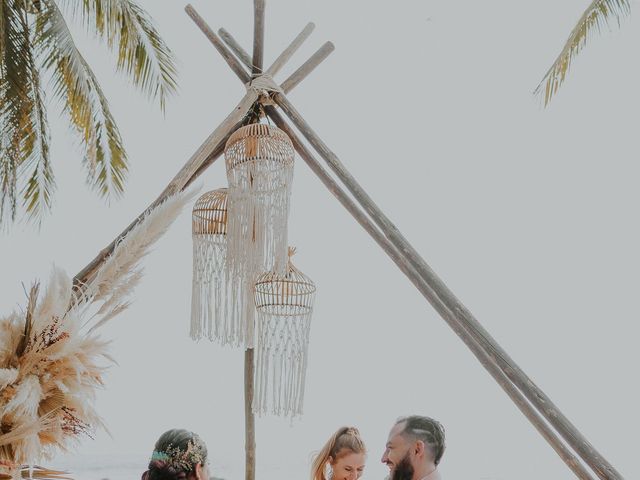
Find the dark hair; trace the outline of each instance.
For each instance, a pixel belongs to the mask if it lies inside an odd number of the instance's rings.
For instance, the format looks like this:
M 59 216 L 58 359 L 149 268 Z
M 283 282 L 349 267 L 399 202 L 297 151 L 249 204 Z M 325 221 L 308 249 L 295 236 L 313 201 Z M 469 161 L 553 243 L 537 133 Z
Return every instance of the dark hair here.
M 410 436 L 423 442 L 428 448 L 433 458 L 434 464 L 438 465 L 442 457 L 446 447 L 445 440 L 445 430 L 441 423 L 429 417 L 413 415 L 413 416 L 404 417 L 400 418 L 396 421 L 396 425 L 404 422 L 404 427 L 400 434 L 406 436 Z
M 172 429 L 162 434 L 155 444 L 154 451 L 147 470 L 142 475 L 142 480 L 186 480 L 195 476 L 195 469 L 198 463 L 205 464 L 208 456 L 206 446 L 197 434 L 183 429 Z

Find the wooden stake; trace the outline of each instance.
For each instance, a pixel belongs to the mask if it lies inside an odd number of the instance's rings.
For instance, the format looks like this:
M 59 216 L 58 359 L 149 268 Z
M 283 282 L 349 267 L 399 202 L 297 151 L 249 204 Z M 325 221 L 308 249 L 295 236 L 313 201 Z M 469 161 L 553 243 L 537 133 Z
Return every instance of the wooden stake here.
M 232 70 L 244 84 L 249 82 L 250 78 L 246 73 L 241 65 L 231 52 L 228 51 L 222 42 L 204 20 L 190 4 L 185 7 L 186 14 L 188 14 L 200 29 L 207 37 L 222 56 Z
M 265 0 L 254 0 L 254 38 L 252 62 L 252 76 L 256 76 L 262 73 L 263 69 L 264 41 L 265 19 Z
M 431 288 L 437 297 L 465 328 L 457 333 L 465 342 L 469 334 L 490 355 L 508 377 L 525 395 L 530 401 L 602 480 L 624 480 L 620 474 L 588 441 L 554 404 L 551 400 L 520 368 L 480 324 L 471 313 L 455 296 L 374 202 L 343 165 L 338 158 L 316 134 L 288 100 L 284 94 L 274 94 L 274 99 L 304 136 L 327 163 L 393 244 L 413 265 L 416 270 Z
M 218 31 L 220 37 L 240 60 L 251 72 L 253 67 L 251 58 L 246 51 L 245 52 L 242 48 L 234 38 L 228 31 L 221 27 Z
M 430 287 L 422 278 L 408 260 L 393 245 L 367 215 L 331 177 L 299 138 L 295 131 L 287 124 L 274 107 L 265 105 L 265 110 L 274 123 L 290 137 L 297 152 L 321 181 L 355 219 L 370 235 L 425 297 L 430 301 L 438 312 L 457 333 L 463 329 L 462 325 L 451 313 L 438 298 Z M 460 335 L 477 358 L 518 407 L 577 477 L 582 480 L 594 480 L 591 475 L 545 422 L 488 355 L 484 351 L 477 342 L 467 335 Z
M 254 348 L 245 349 L 244 360 L 244 369 L 245 415 L 245 447 L 246 461 L 245 480 L 255 480 L 255 453 L 256 449 L 255 436 L 255 417 L 252 410 L 252 406 L 254 393 Z
M 302 65 L 282 83 L 281 87 L 285 93 L 289 92 L 312 72 L 330 53 L 334 51 L 335 47 L 332 42 L 326 42 L 322 47 L 315 52 L 313 56 Z
M 273 77 L 276 75 L 309 36 L 315 28 L 315 24 L 313 22 L 309 22 L 299 34 L 294 39 L 291 43 L 280 55 L 266 71 L 267 74 Z
M 245 383 L 244 387 L 245 397 L 245 480 L 255 480 L 256 451 L 255 432 L 255 418 L 252 407 L 254 392 L 254 371 L 255 367 L 254 356 L 254 348 L 246 349 L 245 356 Z M 252 77 L 262 73 L 263 64 L 264 22 L 264 14 L 265 4 L 264 0 L 254 0 L 254 44 L 252 60 Z
M 196 151 L 155 200 L 122 232 L 106 247 L 99 252 L 97 256 L 74 277 L 74 288 L 80 290 L 85 283 L 92 277 L 103 262 L 113 251 L 117 243 L 129 233 L 145 215 L 162 202 L 172 195 L 181 191 L 204 171 L 201 167 L 206 163 L 211 164 L 221 152 L 228 137 L 238 126 L 249 110 L 257 100 L 258 96 L 255 91 L 248 91 L 237 106 L 212 133 Z

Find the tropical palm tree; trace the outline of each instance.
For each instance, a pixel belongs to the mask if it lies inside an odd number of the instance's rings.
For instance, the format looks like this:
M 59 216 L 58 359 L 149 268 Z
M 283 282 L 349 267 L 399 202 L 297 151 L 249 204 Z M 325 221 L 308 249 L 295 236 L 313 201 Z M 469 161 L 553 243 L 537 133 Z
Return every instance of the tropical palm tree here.
M 44 214 L 51 209 L 55 182 L 50 159 L 46 93 L 58 100 L 72 127 L 79 137 L 89 185 L 103 197 L 119 196 L 123 191 L 128 162 L 121 136 L 99 83 L 90 66 L 76 47 L 63 13 L 83 23 L 89 31 L 95 32 L 117 55 L 117 70 L 125 73 L 140 90 L 152 99 L 158 100 L 163 111 L 166 99 L 176 88 L 176 69 L 173 55 L 160 37 L 147 13 L 132 0 L 0 0 L 0 223 L 14 222 L 18 209 L 23 209 L 27 218 L 40 222 Z M 42 87 L 46 78 L 47 88 Z
M 540 96 L 544 91 L 544 105 L 546 106 L 565 80 L 572 61 L 584 47 L 587 41 L 595 31 L 600 32 L 604 26 L 611 26 L 612 20 L 619 26 L 622 18 L 630 13 L 630 0 L 594 0 L 585 11 L 572 31 L 562 50 L 553 64 L 533 93 Z

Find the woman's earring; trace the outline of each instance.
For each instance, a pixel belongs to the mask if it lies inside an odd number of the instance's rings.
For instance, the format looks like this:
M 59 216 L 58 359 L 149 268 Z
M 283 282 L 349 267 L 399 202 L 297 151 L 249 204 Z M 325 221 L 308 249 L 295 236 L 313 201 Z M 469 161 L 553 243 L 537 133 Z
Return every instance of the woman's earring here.
M 328 461 L 325 466 L 325 477 L 327 480 L 331 480 L 333 477 L 333 470 Z

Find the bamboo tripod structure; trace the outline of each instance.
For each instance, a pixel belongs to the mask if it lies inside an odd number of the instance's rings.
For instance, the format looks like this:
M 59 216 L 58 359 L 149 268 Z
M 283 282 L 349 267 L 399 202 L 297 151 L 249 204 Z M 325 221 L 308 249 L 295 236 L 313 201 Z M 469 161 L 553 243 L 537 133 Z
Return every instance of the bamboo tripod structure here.
M 203 143 L 155 201 L 73 279 L 75 286 L 80 289 L 112 251 L 117 243 L 150 210 L 169 196 L 186 188 L 222 154 L 226 141 L 232 132 L 248 120 L 250 112 L 260 106 L 271 120 L 290 137 L 297 152 L 328 189 L 383 249 L 473 353 L 526 417 L 580 480 L 594 480 L 593 473 L 602 480 L 623 480 L 622 476 L 588 441 L 540 388 L 530 379 L 482 326 L 473 315 L 454 295 L 363 189 L 338 158 L 312 129 L 286 96 L 334 50 L 333 44 L 327 42 L 306 62 L 279 86 L 272 79 L 311 33 L 315 25 L 309 23 L 267 70 L 263 72 L 264 16 L 265 0 L 254 0 L 254 42 L 251 57 L 226 30 L 220 28 L 218 36 L 189 4 L 185 10 L 222 56 L 231 69 L 247 88 L 247 92 L 238 105 Z M 246 480 L 255 480 L 255 421 L 251 408 L 253 393 L 253 348 L 245 351 L 245 418 Z M 277 105 L 345 187 L 346 191 L 319 162 L 312 151 L 276 109 Z M 260 79 L 261 89 L 251 87 L 255 79 Z

